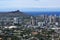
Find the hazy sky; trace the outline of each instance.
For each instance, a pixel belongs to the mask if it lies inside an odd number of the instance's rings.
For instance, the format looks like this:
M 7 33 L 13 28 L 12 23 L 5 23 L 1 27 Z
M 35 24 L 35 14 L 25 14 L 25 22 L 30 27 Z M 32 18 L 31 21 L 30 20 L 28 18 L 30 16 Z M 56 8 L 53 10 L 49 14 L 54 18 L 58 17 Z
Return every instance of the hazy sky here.
M 24 10 L 27 8 L 27 9 L 34 10 L 29 8 L 43 8 L 54 9 L 58 9 L 59 11 L 60 5 L 60 0 L 0 0 L 0 9 L 3 10 L 15 10 L 19 9 Z

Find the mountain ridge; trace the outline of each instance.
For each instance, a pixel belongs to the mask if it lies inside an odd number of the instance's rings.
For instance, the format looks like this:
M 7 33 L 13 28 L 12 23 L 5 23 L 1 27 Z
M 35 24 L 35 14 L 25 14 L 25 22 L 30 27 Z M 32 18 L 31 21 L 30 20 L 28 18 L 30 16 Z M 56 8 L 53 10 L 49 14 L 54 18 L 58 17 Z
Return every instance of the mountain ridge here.
M 25 13 L 18 10 L 17 11 L 5 12 L 0 12 L 0 17 L 28 17 L 29 15 Z

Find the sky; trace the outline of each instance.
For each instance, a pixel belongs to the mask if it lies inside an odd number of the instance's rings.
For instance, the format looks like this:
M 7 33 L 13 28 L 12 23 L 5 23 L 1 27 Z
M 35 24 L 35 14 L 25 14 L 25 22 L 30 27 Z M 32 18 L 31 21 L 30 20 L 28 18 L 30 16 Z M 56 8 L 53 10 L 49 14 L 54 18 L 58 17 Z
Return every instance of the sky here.
M 0 11 L 8 11 L 11 10 L 9 11 L 16 10 L 27 11 L 60 11 L 60 0 L 0 0 Z M 41 9 L 42 9 L 43 10 L 41 10 Z

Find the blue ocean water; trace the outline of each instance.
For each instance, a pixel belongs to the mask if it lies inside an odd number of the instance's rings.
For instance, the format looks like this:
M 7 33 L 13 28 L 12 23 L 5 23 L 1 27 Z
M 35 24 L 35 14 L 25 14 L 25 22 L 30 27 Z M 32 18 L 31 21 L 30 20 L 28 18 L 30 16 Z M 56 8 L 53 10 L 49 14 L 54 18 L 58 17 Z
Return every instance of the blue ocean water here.
M 60 12 L 24 12 L 27 14 L 35 16 L 40 15 L 55 15 L 59 16 L 60 14 Z

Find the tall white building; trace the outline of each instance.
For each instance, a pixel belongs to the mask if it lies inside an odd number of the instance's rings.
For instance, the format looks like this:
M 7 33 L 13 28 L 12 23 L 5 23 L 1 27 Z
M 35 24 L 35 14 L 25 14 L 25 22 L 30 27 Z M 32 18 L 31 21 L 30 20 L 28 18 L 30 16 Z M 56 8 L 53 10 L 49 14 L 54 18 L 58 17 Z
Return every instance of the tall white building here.
M 35 21 L 33 17 L 31 15 L 31 25 L 35 25 Z
M 18 17 L 15 17 L 14 19 L 14 23 L 18 23 Z

